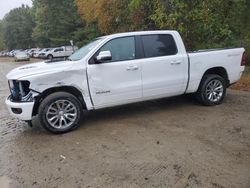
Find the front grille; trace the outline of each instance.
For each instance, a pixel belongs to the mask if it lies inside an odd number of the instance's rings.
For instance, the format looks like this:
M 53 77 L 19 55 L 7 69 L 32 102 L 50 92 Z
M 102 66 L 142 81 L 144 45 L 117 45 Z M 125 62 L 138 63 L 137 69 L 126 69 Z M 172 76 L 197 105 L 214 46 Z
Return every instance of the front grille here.
M 9 84 L 11 95 L 11 100 L 14 102 L 19 102 L 25 100 L 25 101 L 29 100 L 32 95 L 30 92 L 29 85 L 30 87 L 30 82 L 28 81 L 21 81 L 11 80 L 10 82 L 9 80 Z

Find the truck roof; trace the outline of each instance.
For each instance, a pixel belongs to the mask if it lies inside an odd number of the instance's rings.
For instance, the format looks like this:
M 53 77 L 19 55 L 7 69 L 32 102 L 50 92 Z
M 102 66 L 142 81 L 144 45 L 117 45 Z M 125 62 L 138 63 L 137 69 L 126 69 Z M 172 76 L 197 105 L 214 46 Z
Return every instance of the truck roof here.
M 120 37 L 127 36 L 142 35 L 158 34 L 174 33 L 178 32 L 174 30 L 153 30 L 151 31 L 142 31 L 128 32 L 118 33 L 105 36 L 102 37 Z M 102 38 L 101 36 L 100 38 Z

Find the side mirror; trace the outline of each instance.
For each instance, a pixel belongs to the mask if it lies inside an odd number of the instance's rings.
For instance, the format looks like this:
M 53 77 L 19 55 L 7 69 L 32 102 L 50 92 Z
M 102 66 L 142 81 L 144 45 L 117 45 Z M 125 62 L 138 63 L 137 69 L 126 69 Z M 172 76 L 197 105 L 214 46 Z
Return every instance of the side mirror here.
M 95 61 L 98 63 L 102 63 L 103 61 L 107 61 L 112 60 L 112 56 L 110 51 L 101 51 L 97 57 L 96 56 Z

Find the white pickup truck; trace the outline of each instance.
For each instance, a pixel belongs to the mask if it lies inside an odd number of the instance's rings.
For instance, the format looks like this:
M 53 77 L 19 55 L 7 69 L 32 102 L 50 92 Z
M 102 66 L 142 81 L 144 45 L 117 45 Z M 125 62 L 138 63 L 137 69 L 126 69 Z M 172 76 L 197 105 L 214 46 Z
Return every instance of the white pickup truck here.
M 43 55 L 43 57 L 53 60 L 51 59 L 55 58 L 68 57 L 74 53 L 74 50 L 75 52 L 78 48 L 74 46 L 75 47 L 69 46 L 61 46 L 63 47 L 54 48 L 50 50 L 45 52 Z
M 65 61 L 57 62 L 41 62 L 22 66 L 11 71 L 7 76 L 10 88 L 11 94 L 6 100 L 7 107 L 11 115 L 25 121 L 30 122 L 37 115 L 45 129 L 53 133 L 65 133 L 75 128 L 79 123 L 83 110 L 92 110 L 148 100 L 180 95 L 190 93 L 195 93 L 198 99 L 202 104 L 210 106 L 221 104 L 225 96 L 227 87 L 239 80 L 244 70 L 246 62 L 246 57 L 244 48 L 199 51 L 190 53 L 186 52 L 182 39 L 177 31 L 146 31 L 144 32 L 135 32 L 115 34 L 98 38 L 88 44 L 80 49 Z

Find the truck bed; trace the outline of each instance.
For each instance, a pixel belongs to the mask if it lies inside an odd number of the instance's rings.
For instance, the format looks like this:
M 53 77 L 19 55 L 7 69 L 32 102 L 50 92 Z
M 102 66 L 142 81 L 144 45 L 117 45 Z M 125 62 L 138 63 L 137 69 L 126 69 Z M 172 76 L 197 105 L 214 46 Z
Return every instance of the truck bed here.
M 229 84 L 233 84 L 239 80 L 244 70 L 244 66 L 240 66 L 243 52 L 244 52 L 244 48 L 232 48 L 230 49 L 214 49 L 202 50 L 191 52 L 188 53 L 189 59 L 189 82 L 186 93 L 191 93 L 197 91 L 199 84 L 201 80 L 202 76 L 206 70 L 210 70 L 208 69 L 212 68 L 220 67 L 226 70 L 228 76 Z

